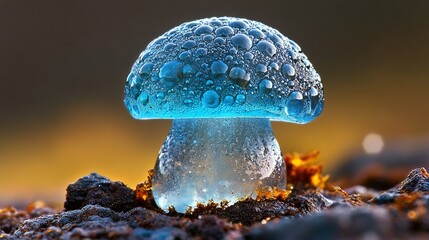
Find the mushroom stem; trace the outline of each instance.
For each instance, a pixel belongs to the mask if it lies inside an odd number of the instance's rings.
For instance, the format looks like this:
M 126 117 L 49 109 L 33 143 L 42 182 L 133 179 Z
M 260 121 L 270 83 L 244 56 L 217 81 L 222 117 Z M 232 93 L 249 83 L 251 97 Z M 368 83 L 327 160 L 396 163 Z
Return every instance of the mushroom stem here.
M 286 184 L 286 178 L 285 165 L 279 145 L 273 133 L 269 120 L 260 118 L 225 118 L 207 119 L 177 119 L 173 121 L 170 131 L 159 153 L 152 184 L 154 197 L 158 206 L 166 212 L 171 205 L 176 211 L 184 213 L 190 207 L 194 208 L 197 203 L 208 203 L 209 199 L 218 203 L 226 199 L 231 205 L 241 199 L 249 197 L 255 198 L 257 190 L 262 188 L 275 187 L 285 190 Z

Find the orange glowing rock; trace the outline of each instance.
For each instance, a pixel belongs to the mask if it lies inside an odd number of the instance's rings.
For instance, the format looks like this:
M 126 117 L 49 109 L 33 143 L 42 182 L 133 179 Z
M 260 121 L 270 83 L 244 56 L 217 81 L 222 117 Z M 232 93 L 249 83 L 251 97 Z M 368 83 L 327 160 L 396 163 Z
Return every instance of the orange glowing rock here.
M 314 151 L 306 154 L 300 154 L 296 153 L 290 154 L 286 154 L 284 158 L 287 168 L 287 182 L 292 185 L 300 183 L 311 186 L 317 188 L 324 189 L 326 185 L 327 180 L 329 179 L 329 175 L 321 175 L 322 168 L 322 164 L 317 164 L 311 163 L 316 160 L 319 154 L 319 151 Z

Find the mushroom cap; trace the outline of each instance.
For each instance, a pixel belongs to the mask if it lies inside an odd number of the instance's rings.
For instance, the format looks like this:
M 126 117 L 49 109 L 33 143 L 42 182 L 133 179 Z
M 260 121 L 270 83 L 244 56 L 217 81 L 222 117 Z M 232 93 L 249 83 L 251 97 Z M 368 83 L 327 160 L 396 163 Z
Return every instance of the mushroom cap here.
M 229 17 L 214 17 L 184 23 L 172 29 L 151 42 L 135 62 L 126 81 L 125 92 L 125 103 L 132 116 L 137 119 L 213 118 L 234 118 L 238 117 L 255 118 L 269 118 L 273 120 L 298 123 L 307 123 L 322 113 L 324 102 L 323 86 L 320 77 L 299 46 L 275 29 L 258 22 L 245 19 Z

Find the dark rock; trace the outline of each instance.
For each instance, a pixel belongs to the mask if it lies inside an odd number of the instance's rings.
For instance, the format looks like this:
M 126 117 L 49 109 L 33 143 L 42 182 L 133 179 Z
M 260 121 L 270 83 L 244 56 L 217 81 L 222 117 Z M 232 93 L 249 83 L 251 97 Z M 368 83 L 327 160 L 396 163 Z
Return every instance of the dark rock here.
M 168 227 L 164 227 L 156 230 L 150 230 L 142 228 L 135 228 L 130 237 L 131 240 L 144 240 L 148 239 L 153 240 L 159 240 L 172 239 L 177 240 L 188 239 L 190 238 L 184 230 L 178 228 Z
M 419 191 L 422 192 L 429 192 L 429 174 L 426 170 L 426 169 L 422 167 L 423 168 L 418 168 L 411 171 L 405 180 L 401 182 L 400 186 L 397 191 L 399 193 L 410 193 Z
M 379 204 L 390 204 L 395 203 L 396 199 L 400 196 L 404 194 L 421 193 L 425 194 L 429 193 L 429 173 L 427 173 L 426 169 L 422 167 L 423 168 L 417 168 L 411 171 L 408 175 L 405 180 L 404 180 L 399 184 L 393 188 L 389 189 L 373 199 L 374 203 Z
M 399 238 L 404 231 L 400 228 L 397 228 L 398 224 L 392 221 L 390 214 L 386 209 L 378 207 L 360 207 L 346 211 L 340 208 L 335 209 L 331 211 L 327 211 L 296 220 L 282 220 L 280 222 L 253 228 L 246 236 L 247 239 L 259 239 L 263 240 L 270 239 L 322 239 L 386 239 Z
M 95 173 L 91 173 L 91 174 L 77 180 L 74 184 L 70 184 L 67 188 L 66 200 L 64 204 L 65 211 L 79 209 L 87 205 L 98 205 L 109 208 L 118 212 L 127 211 L 137 206 L 135 192 L 121 182 L 113 182 L 106 178 Z

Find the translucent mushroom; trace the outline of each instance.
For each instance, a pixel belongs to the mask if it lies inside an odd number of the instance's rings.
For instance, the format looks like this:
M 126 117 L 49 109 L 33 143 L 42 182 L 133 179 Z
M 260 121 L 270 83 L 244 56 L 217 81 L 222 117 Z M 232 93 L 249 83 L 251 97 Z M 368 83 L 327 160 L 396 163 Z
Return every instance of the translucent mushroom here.
M 125 103 L 132 116 L 137 119 L 173 119 L 171 129 L 159 153 L 152 182 L 155 201 L 160 208 L 166 211 L 171 207 L 182 213 L 199 203 L 227 201 L 232 204 L 243 198 L 254 197 L 259 189 L 273 188 L 284 189 L 286 185 L 285 165 L 279 145 L 272 131 L 270 120 L 304 124 L 316 118 L 322 111 L 324 102 L 323 87 L 319 76 L 298 45 L 276 30 L 261 23 L 244 19 L 228 17 L 202 19 L 185 23 L 167 32 L 150 43 L 134 64 L 126 82 L 125 91 Z

